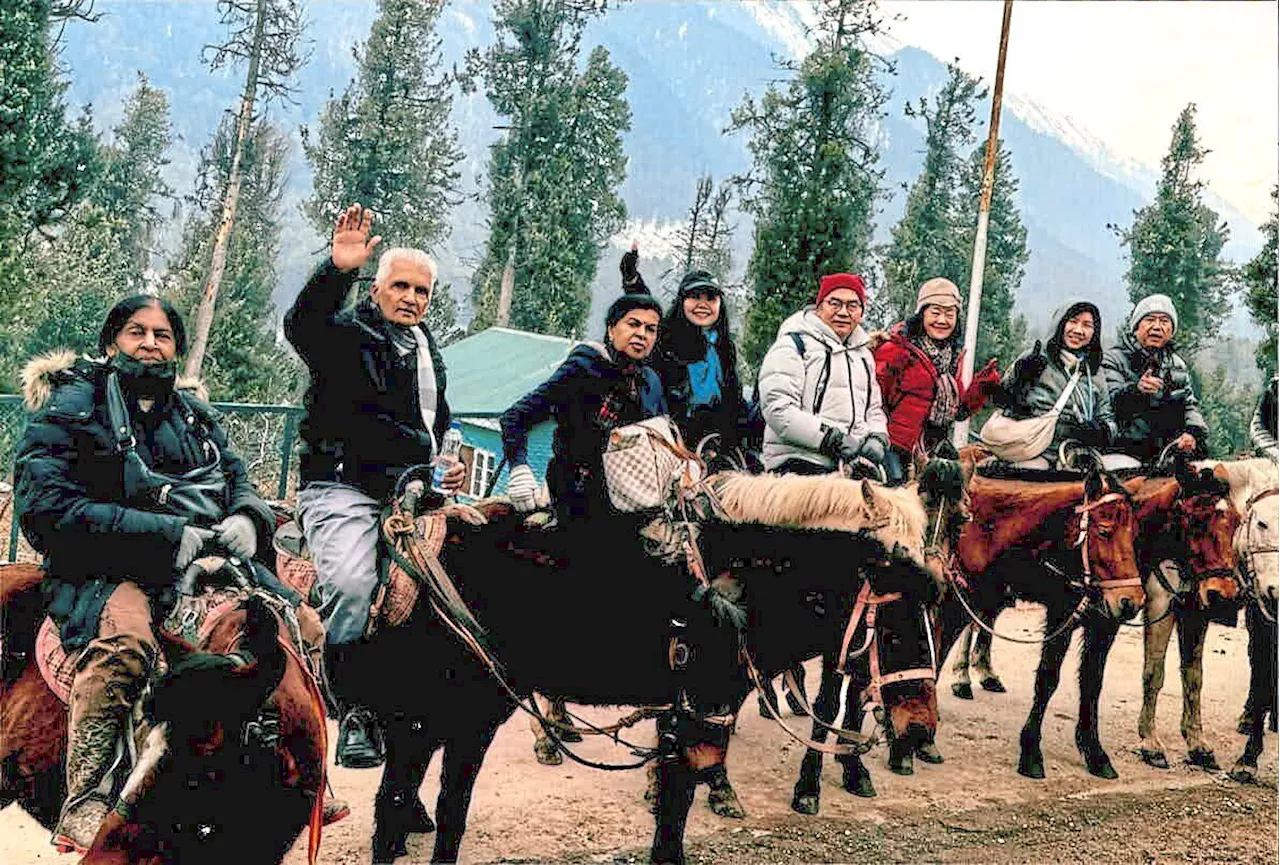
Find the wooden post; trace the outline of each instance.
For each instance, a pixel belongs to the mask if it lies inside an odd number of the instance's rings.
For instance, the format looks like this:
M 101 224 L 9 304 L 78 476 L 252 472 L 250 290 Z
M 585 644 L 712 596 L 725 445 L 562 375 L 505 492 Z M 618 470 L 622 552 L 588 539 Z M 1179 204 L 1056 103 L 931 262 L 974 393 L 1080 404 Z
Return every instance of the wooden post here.
M 964 359 L 960 373 L 962 381 L 971 382 L 974 371 L 983 276 L 985 268 L 989 215 L 998 145 L 998 134 L 1001 111 L 1005 64 L 1013 0 L 1005 0 L 995 83 L 993 92 L 989 130 L 985 153 L 984 172 L 970 280 L 968 306 L 965 324 Z M 968 443 L 969 421 L 965 420 L 955 424 L 954 443 L 958 449 Z

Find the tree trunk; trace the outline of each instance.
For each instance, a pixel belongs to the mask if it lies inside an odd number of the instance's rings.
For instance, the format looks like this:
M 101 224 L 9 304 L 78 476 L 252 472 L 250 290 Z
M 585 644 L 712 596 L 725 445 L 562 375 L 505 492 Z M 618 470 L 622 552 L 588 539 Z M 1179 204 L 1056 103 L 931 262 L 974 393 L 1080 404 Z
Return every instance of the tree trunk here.
M 263 48 L 267 0 L 258 0 L 253 44 L 238 118 L 231 166 L 224 195 L 221 217 L 215 239 L 209 275 L 202 292 L 193 327 L 194 335 L 183 373 L 187 378 L 198 378 L 201 374 L 218 293 L 225 270 L 230 237 L 233 229 L 241 188 L 243 155 L 252 122 L 258 84 L 261 56 Z

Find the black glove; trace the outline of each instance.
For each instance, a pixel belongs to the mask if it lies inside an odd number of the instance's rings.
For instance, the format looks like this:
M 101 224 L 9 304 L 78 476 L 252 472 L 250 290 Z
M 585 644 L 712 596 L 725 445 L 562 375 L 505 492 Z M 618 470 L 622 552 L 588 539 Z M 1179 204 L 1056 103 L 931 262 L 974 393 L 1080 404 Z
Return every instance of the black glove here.
M 819 448 L 820 453 L 838 462 L 842 459 L 842 454 L 845 444 L 845 436 L 841 431 L 823 424 L 824 436 Z
M 879 434 L 871 434 L 865 438 L 859 450 L 859 456 L 878 465 L 883 465 L 887 451 L 887 443 Z
M 1018 359 L 1014 364 L 1013 375 L 1014 381 L 1021 385 L 1029 385 L 1037 380 L 1047 366 L 1048 360 L 1042 352 L 1042 343 L 1038 339 L 1029 354 Z
M 637 293 L 642 294 L 650 294 L 649 290 L 638 270 L 638 262 L 639 258 L 638 249 L 634 247 L 622 255 L 620 263 L 623 291 L 627 294 Z

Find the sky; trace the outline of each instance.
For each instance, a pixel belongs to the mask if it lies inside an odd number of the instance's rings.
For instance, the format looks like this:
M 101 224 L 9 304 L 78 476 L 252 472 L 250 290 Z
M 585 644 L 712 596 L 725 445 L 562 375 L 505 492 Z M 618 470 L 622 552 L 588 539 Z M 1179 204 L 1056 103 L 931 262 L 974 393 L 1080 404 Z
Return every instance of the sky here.
M 1200 144 L 1211 151 L 1203 163 L 1201 176 L 1213 191 L 1259 225 L 1272 212 L 1270 190 L 1277 181 L 1280 146 L 1277 109 L 1280 68 L 1277 3 L 1271 0 L 1124 2 L 1020 0 L 1013 5 L 1005 79 L 1005 93 L 1022 96 L 1071 119 L 1104 142 L 1114 154 L 1156 168 L 1168 148 L 1174 121 L 1188 102 L 1196 103 Z M 890 0 L 881 4 L 885 12 L 903 17 L 890 23 L 890 38 L 922 48 L 942 60 L 958 59 L 961 67 L 994 83 L 1003 4 L 997 0 Z

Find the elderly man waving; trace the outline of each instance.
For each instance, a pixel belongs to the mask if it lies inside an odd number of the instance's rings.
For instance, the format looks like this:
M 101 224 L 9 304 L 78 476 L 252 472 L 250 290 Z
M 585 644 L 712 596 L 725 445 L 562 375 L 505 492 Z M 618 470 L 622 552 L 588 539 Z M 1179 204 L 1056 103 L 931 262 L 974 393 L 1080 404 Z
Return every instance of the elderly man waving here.
M 373 213 L 354 204 L 338 218 L 328 260 L 314 273 L 285 317 L 285 334 L 309 368 L 311 381 L 306 397 L 307 413 L 299 431 L 302 439 L 298 517 L 316 566 L 319 611 L 325 620 L 333 684 L 341 699 L 354 707 L 344 718 L 338 741 L 338 763 L 353 768 L 371 767 L 383 762 L 378 732 L 372 714 L 359 709 L 364 652 L 361 644 L 377 580 L 379 516 L 399 474 L 412 465 L 431 463 L 450 420 L 442 358 L 424 321 L 436 278 L 436 263 L 422 250 L 397 248 L 382 253 L 370 292 L 352 310 L 344 307 L 353 284 L 381 237 L 370 237 Z M 445 475 L 445 488 L 459 489 L 466 471 L 459 461 Z
M 1173 338 L 1178 324 L 1177 312 L 1170 298 L 1161 294 L 1153 294 L 1139 301 L 1130 315 L 1128 330 L 1118 344 L 1105 353 L 1103 367 L 1119 434 L 1114 444 L 1116 449 L 1142 462 L 1152 462 L 1167 446 L 1172 445 L 1189 457 L 1204 456 L 1209 432 L 1192 389 L 1187 364 L 1174 350 Z
M 858 275 L 839 273 L 822 277 L 815 304 L 792 315 L 781 326 L 777 340 L 766 354 L 759 373 L 759 392 L 765 424 L 763 460 L 769 471 L 803 474 L 823 474 L 861 458 L 878 466 L 884 461 L 889 441 L 874 358 L 867 346 L 869 336 L 861 326 L 866 300 L 865 282 Z

